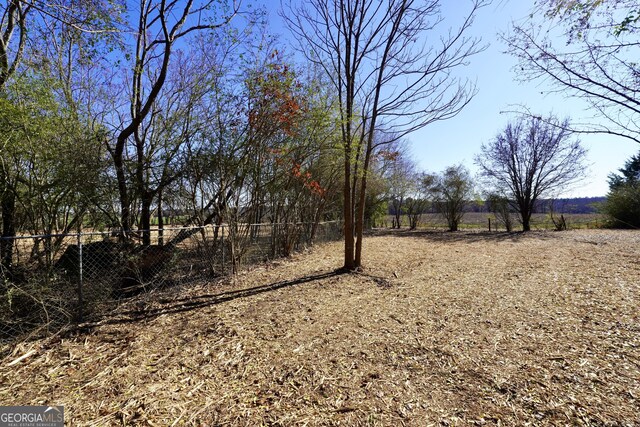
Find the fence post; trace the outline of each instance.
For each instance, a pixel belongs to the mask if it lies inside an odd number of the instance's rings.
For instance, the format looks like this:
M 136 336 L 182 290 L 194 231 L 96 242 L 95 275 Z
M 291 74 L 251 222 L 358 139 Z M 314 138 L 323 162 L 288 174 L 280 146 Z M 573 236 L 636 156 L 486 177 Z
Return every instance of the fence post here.
M 83 323 L 83 251 L 82 234 L 79 232 L 77 235 L 78 248 L 79 258 L 79 270 L 78 293 L 78 321 Z
M 491 232 L 492 231 L 491 226 L 491 219 L 489 216 L 488 220 L 488 224 L 489 232 Z

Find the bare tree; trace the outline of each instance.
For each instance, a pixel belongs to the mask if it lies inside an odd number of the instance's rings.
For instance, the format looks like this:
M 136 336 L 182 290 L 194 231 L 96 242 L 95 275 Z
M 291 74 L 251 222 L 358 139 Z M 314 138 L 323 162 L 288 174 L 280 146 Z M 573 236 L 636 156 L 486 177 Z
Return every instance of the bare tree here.
M 407 215 L 409 219 L 409 225 L 411 230 L 415 230 L 418 226 L 422 215 L 428 208 L 433 194 L 432 194 L 436 177 L 434 175 L 423 172 L 414 174 L 413 178 L 412 195 L 407 201 Z
M 529 231 L 531 217 L 537 200 L 542 196 L 551 197 L 555 191 L 565 190 L 585 176 L 586 168 L 586 151 L 577 139 L 570 139 L 572 134 L 567 130 L 570 126 L 568 120 L 560 121 L 552 116 L 544 119 L 522 119 L 510 124 L 490 143 L 481 147 L 481 152 L 475 159 L 482 175 L 492 189 L 505 189 L 506 194 L 500 194 L 513 201 L 515 209 L 519 212 L 524 231 Z
M 434 196 L 434 205 L 447 222 L 449 231 L 457 231 L 460 223 L 464 216 L 466 206 L 473 197 L 473 182 L 469 171 L 462 165 L 455 165 L 448 168 L 433 179 L 433 186 L 431 191 Z
M 149 143 L 143 123 L 153 117 L 156 111 L 157 101 L 166 82 L 170 69 L 170 63 L 177 50 L 176 44 L 187 39 L 189 35 L 202 31 L 210 31 L 226 25 L 236 13 L 238 7 L 235 2 L 220 21 L 214 21 L 212 9 L 222 3 L 212 0 L 178 2 L 162 0 L 140 0 L 137 5 L 138 19 L 133 31 L 135 43 L 131 66 L 129 102 L 129 110 L 122 120 L 112 144 L 108 147 L 115 168 L 120 201 L 121 219 L 120 225 L 125 233 L 131 229 L 133 212 L 132 203 L 136 195 L 142 197 L 149 205 L 162 186 L 151 189 L 145 186 L 145 172 L 149 166 L 145 153 Z M 126 169 L 130 154 L 134 164 L 132 178 Z M 148 229 L 148 214 L 141 221 L 141 229 Z
M 401 228 L 402 216 L 405 212 L 407 199 L 411 196 L 415 186 L 416 176 L 416 166 L 414 161 L 410 157 L 405 144 L 399 144 L 398 149 L 394 151 L 386 177 L 389 187 L 389 198 L 393 215 L 393 228 Z
M 507 232 L 512 232 L 513 228 L 512 211 L 512 204 L 507 197 L 506 197 L 499 192 L 495 192 L 488 195 L 487 199 L 487 203 L 490 211 L 494 213 L 495 217 L 498 222 L 503 224 Z
M 287 2 L 288 10 L 283 16 L 309 61 L 323 67 L 337 93 L 339 104 L 339 123 L 341 131 L 344 168 L 343 202 L 345 229 L 344 269 L 351 270 L 361 268 L 363 228 L 368 174 L 377 143 L 374 135 L 378 132 L 387 131 L 398 139 L 433 122 L 453 117 L 469 102 L 475 93 L 475 85 L 453 76 L 453 70 L 465 64 L 471 56 L 482 50 L 478 40 L 466 36 L 477 10 L 488 2 L 484 0 L 470 0 L 470 8 L 459 27 L 432 38 L 443 22 L 439 1 L 391 0 L 387 2 L 374 2 L 363 0 L 312 0 L 294 5 L 291 0 L 282 0 Z M 392 141 L 387 138 L 380 138 L 384 144 Z
M 538 5 L 539 13 L 533 13 L 530 20 L 513 26 L 512 33 L 502 37 L 508 47 L 508 52 L 520 60 L 516 70 L 521 79 L 527 81 L 542 81 L 550 85 L 550 91 L 585 100 L 598 120 L 589 119 L 584 123 L 574 123 L 570 130 L 582 133 L 598 133 L 620 136 L 640 143 L 640 99 L 638 95 L 638 79 L 639 71 L 637 63 L 639 42 L 637 1 L 626 0 L 612 1 L 589 1 L 545 0 Z M 540 15 L 549 20 L 549 29 L 539 23 Z M 558 31 L 562 32 L 565 37 L 558 37 Z M 532 115 L 525 107 L 525 114 Z M 566 123 L 553 123 L 560 126 Z

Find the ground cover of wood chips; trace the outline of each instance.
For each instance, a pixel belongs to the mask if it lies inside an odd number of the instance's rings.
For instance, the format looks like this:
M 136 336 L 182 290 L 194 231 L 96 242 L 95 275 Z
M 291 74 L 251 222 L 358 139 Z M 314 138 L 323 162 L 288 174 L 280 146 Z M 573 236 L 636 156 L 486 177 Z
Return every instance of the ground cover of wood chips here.
M 346 425 L 416 426 L 439 425 L 640 425 L 640 231 L 579 230 L 564 232 L 503 233 L 377 232 L 365 240 L 366 269 L 361 274 L 339 274 L 335 270 L 341 263 L 342 244 L 325 244 L 282 261 L 258 266 L 229 280 L 144 296 L 125 304 L 99 324 L 63 336 L 20 344 L 2 363 L 0 370 L 0 405 L 63 404 L 68 425 L 248 425 Z

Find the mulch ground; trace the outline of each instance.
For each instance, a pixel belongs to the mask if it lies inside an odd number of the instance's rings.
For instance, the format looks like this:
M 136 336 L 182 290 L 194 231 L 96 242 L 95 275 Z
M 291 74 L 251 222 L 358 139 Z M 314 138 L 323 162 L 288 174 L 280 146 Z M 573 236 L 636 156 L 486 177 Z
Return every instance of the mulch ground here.
M 325 244 L 286 260 L 258 266 L 229 280 L 140 297 L 123 305 L 99 323 L 65 335 L 18 345 L 0 367 L 0 405 L 63 404 L 68 425 L 248 425 L 374 425 L 395 426 L 456 425 L 640 425 L 640 231 L 582 231 L 507 233 L 378 232 L 365 240 L 366 269 L 360 274 L 340 274 L 342 244 Z

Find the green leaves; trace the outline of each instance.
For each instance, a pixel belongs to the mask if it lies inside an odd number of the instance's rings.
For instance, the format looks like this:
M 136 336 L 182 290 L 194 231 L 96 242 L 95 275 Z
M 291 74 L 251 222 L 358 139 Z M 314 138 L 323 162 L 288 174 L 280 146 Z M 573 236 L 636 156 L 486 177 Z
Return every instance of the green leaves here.
M 640 228 L 640 183 L 636 182 L 621 185 L 611 190 L 607 197 L 607 199 L 603 206 L 603 210 L 610 218 L 614 226 L 624 228 Z
M 622 22 L 614 27 L 614 36 L 618 37 L 625 32 L 629 32 L 633 31 L 632 26 L 630 25 L 637 23 L 640 19 L 640 11 L 632 11 L 628 16 L 624 18 Z
M 634 26 L 640 18 L 640 11 L 636 1 L 630 0 L 547 0 L 540 3 L 546 8 L 545 17 L 552 19 L 557 18 L 569 25 L 567 32 L 570 40 L 580 40 L 584 38 L 587 32 L 607 29 L 611 35 L 618 37 L 625 33 L 637 32 Z
M 604 204 L 603 209 L 606 214 L 609 215 L 614 225 L 619 227 L 628 228 L 640 228 L 640 152 L 626 162 L 624 167 L 619 169 L 620 174 L 610 174 L 609 180 L 610 191 Z
M 80 122 L 69 108 L 57 100 L 48 79 L 24 76 L 16 81 L 0 100 L 0 132 L 4 137 L 0 146 L 0 154 L 3 160 L 0 166 L 1 170 L 0 191 L 12 193 L 17 201 L 16 222 L 22 224 L 35 234 L 50 233 L 55 230 L 63 230 L 73 221 L 75 216 L 83 213 L 88 200 L 92 199 L 99 186 L 99 177 L 103 169 L 99 135 L 86 123 Z

